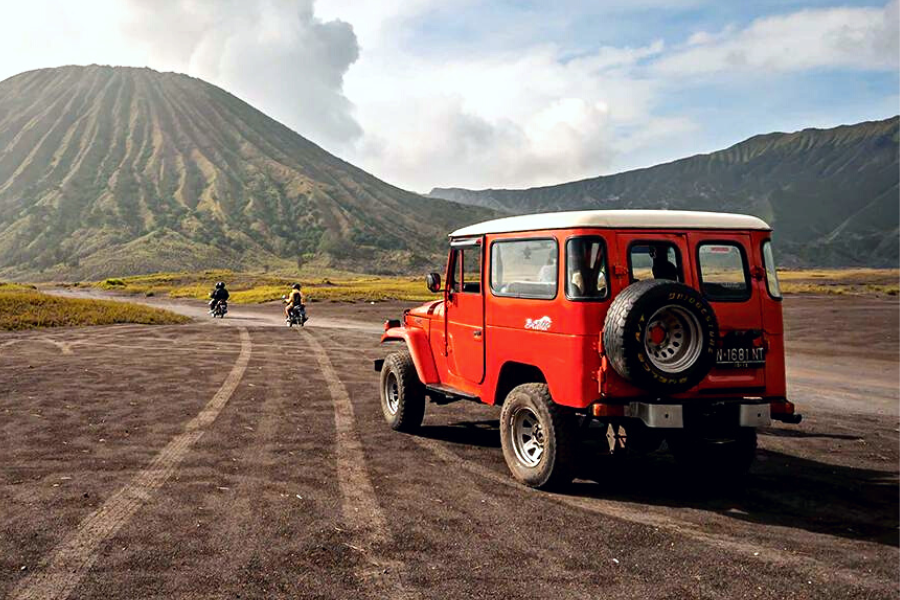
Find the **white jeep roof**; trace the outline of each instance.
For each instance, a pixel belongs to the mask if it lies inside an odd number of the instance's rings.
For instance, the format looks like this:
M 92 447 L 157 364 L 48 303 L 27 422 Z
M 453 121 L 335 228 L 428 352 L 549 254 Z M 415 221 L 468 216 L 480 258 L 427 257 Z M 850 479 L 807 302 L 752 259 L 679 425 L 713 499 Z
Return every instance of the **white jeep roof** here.
M 460 237 L 499 233 L 578 228 L 687 229 L 771 230 L 770 226 L 760 218 L 741 214 L 693 211 L 662 210 L 587 210 L 543 213 L 509 217 L 491 220 L 461 228 L 451 233 L 449 237 Z

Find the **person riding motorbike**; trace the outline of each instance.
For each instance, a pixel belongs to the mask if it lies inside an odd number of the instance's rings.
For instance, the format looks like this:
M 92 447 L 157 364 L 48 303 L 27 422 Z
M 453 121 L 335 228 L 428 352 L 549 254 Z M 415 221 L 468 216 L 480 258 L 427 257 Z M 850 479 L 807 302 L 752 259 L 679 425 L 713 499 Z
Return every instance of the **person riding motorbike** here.
M 290 311 L 297 306 L 303 313 L 304 306 L 303 301 L 303 297 L 300 284 L 294 283 L 289 294 L 285 300 L 286 304 L 284 311 L 285 318 L 290 319 Z
M 209 307 L 210 311 L 214 310 L 217 303 L 221 301 L 226 302 L 229 297 L 229 293 L 225 287 L 225 282 L 220 281 L 215 284 L 215 288 L 210 294 L 210 298 Z

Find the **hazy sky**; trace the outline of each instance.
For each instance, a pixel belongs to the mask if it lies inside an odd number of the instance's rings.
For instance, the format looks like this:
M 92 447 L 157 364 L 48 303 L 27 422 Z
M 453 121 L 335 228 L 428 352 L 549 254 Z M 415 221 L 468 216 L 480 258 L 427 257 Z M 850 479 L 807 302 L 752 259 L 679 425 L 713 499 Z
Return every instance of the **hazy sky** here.
M 528 187 L 600 175 L 718 149 L 755 134 L 884 118 L 900 112 L 898 2 L 809 0 L 567 0 L 543 1 L 419 0 L 0 0 L 0 80 L 32 68 L 91 63 L 140 66 L 187 73 L 220 85 L 334 153 L 392 183 L 421 192 L 435 186 Z

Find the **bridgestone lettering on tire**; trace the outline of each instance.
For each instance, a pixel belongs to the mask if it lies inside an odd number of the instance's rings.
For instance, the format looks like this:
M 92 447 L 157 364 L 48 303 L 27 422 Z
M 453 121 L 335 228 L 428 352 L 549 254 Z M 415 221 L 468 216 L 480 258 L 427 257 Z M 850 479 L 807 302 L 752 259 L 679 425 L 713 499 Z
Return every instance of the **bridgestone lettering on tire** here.
M 506 462 L 515 479 L 528 486 L 543 489 L 555 489 L 570 483 L 573 477 L 576 436 L 574 416 L 569 410 L 552 402 L 547 384 L 529 383 L 514 388 L 506 397 L 501 414 L 501 445 Z
M 409 433 L 416 431 L 421 426 L 424 416 L 426 399 L 424 386 L 419 379 L 411 356 L 408 350 L 402 350 L 388 355 L 385 359 L 380 376 L 381 404 L 384 416 L 386 420 L 392 429 Z
M 714 366 L 718 339 L 718 323 L 713 309 L 697 290 L 671 280 L 647 280 L 634 283 L 621 292 L 610 305 L 603 331 L 603 348 L 610 365 L 620 376 L 637 386 L 655 393 L 669 394 L 685 391 L 698 384 Z

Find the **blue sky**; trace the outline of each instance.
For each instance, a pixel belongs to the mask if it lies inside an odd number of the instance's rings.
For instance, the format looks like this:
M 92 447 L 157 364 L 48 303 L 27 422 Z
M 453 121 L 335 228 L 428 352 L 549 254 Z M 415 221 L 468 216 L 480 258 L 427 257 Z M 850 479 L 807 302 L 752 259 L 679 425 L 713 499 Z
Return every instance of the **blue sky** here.
M 881 119 L 898 113 L 897 26 L 896 3 L 816 0 L 735 2 L 693 0 L 610 2 L 564 0 L 557 2 L 498 2 L 424 3 L 391 21 L 379 35 L 371 35 L 372 45 L 378 49 L 386 37 L 392 38 L 389 62 L 415 56 L 404 78 L 426 67 L 440 73 L 454 63 L 469 64 L 471 69 L 492 69 L 495 64 L 554 47 L 553 58 L 560 66 L 608 49 L 635 50 L 659 44 L 662 49 L 600 71 L 600 80 L 611 75 L 612 80 L 591 91 L 577 85 L 553 89 L 540 99 L 545 105 L 566 96 L 602 102 L 610 95 L 610 86 L 636 87 L 635 100 L 640 110 L 622 116 L 629 92 L 608 101 L 608 120 L 593 140 L 563 140 L 558 153 L 538 158 L 508 150 L 517 143 L 516 135 L 494 136 L 476 128 L 486 147 L 498 152 L 480 151 L 471 144 L 450 144 L 452 150 L 429 152 L 431 166 L 434 185 L 461 185 L 473 187 L 525 187 L 619 171 L 722 148 L 756 134 Z M 659 64 L 686 51 L 685 47 L 702 35 L 721 37 L 717 44 L 753 54 L 754 47 L 796 37 L 811 38 L 808 56 L 793 61 L 790 42 L 783 57 L 769 57 L 749 68 L 715 68 L 660 72 Z M 389 158 L 377 165 L 385 172 L 400 163 L 409 165 L 398 179 L 413 179 L 415 188 L 427 188 L 426 180 L 415 175 L 425 165 L 401 150 L 392 153 L 387 142 Z M 484 116 L 488 125 L 500 123 L 502 116 L 479 107 L 478 91 L 464 85 L 459 86 L 460 112 L 469 117 Z M 360 64 L 351 67 L 347 76 L 352 98 L 365 92 L 352 83 L 358 78 L 371 88 L 375 80 L 357 72 L 366 62 L 366 39 L 363 35 Z M 850 46 L 841 52 L 815 41 L 839 35 L 842 28 L 849 30 Z M 534 71 L 537 78 L 558 76 L 549 67 Z M 542 108 L 539 103 L 517 120 L 525 122 Z M 508 102 L 528 104 L 531 100 L 509 93 Z M 704 45 L 705 54 L 716 53 L 716 41 Z M 597 72 L 588 69 L 572 75 L 589 77 Z M 523 170 L 508 164 L 520 161 L 528 166 Z M 572 143 L 584 146 L 583 152 L 571 151 Z M 425 77 L 421 87 L 428 87 L 435 77 Z M 472 156 L 472 160 L 454 160 L 453 156 Z M 445 87 L 438 96 L 455 94 Z M 447 129 L 447 117 L 437 120 Z M 697 61 L 709 59 L 698 52 Z M 467 80 L 454 74 L 452 81 Z
M 898 0 L 867 1 L 851 0 L 557 0 L 553 2 L 497 0 L 86 0 L 78 3 L 34 0 L 6 5 L 0 27 L 0 79 L 34 68 L 93 63 L 138 66 L 187 73 L 225 88 L 334 153 L 396 185 L 421 192 L 434 187 L 530 187 L 607 174 L 722 148 L 757 134 L 888 118 L 900 112 Z

